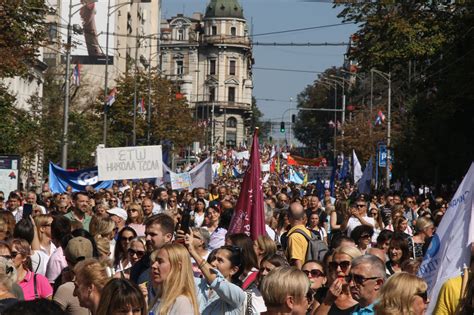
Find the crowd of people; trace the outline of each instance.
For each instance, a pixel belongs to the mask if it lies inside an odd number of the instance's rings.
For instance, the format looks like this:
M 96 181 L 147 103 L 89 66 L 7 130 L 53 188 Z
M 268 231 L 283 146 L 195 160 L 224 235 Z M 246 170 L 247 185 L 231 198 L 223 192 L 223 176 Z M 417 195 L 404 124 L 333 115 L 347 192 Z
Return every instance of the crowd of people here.
M 238 180 L 217 180 L 215 184 L 191 190 L 174 191 L 168 186 L 158 187 L 148 182 L 130 182 L 124 180 L 107 190 L 57 193 L 53 194 L 46 183 L 40 191 L 15 191 L 6 196 L 0 192 L 0 314 L 30 314 L 27 309 L 33 309 L 36 314 L 106 315 L 117 314 L 249 314 L 385 314 L 424 315 L 429 302 L 427 284 L 416 275 L 422 259 L 447 208 L 446 199 L 428 194 L 406 195 L 390 192 L 361 196 L 349 182 L 338 183 L 334 196 L 329 189 L 320 192 L 314 184 L 301 185 L 278 183 L 271 180 L 264 184 L 265 224 L 266 234 L 253 238 L 245 233 L 229 234 L 229 225 L 240 193 Z M 462 300 L 447 291 L 441 292 L 433 314 L 472 314 L 471 298 Z

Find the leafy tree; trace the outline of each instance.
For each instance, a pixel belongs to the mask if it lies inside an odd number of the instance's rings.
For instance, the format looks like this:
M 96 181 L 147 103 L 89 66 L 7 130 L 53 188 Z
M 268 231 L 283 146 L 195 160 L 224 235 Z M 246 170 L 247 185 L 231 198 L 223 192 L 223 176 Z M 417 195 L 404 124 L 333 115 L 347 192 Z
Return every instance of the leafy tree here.
M 259 139 L 263 142 L 268 137 L 271 130 L 271 123 L 267 121 L 262 121 L 263 114 L 258 107 L 256 99 L 252 95 L 252 106 L 251 127 L 251 133 L 255 127 L 259 127 Z
M 47 25 L 45 19 L 48 10 L 44 0 L 28 0 L 24 1 L 3 1 L 0 5 L 0 15 L 1 19 L 0 28 L 0 77 L 9 77 L 18 76 L 27 77 L 30 66 L 35 64 L 39 53 L 38 48 L 42 45 L 46 38 Z
M 171 141 L 177 149 L 191 144 L 202 137 L 202 131 L 195 122 L 185 99 L 177 98 L 177 88 L 172 82 L 160 78 L 154 70 L 151 75 L 151 90 L 150 94 L 151 102 L 151 144 L 158 144 L 163 140 Z M 116 82 L 117 93 L 115 102 L 108 109 L 108 133 L 107 146 L 125 146 L 132 145 L 133 117 L 135 81 L 137 85 L 137 102 L 136 131 L 137 145 L 146 144 L 148 126 L 147 121 L 147 113 L 139 113 L 140 103 L 143 98 L 145 110 L 148 111 L 148 74 L 141 71 L 135 76 L 131 71 L 119 78 Z M 97 118 L 103 114 L 103 90 L 93 105 L 93 111 Z

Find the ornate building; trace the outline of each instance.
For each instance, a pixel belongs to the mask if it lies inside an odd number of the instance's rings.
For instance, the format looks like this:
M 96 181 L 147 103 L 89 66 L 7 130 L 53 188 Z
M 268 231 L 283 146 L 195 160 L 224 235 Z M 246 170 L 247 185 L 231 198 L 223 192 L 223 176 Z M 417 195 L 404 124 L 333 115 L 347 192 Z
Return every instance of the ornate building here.
M 204 16 L 200 13 L 196 13 L 191 17 L 186 17 L 180 14 L 162 23 L 161 30 L 161 69 L 164 76 L 175 82 L 181 92 L 187 99 L 191 108 L 193 107 L 197 123 L 208 125 L 206 145 L 217 145 L 236 146 L 246 142 L 249 134 L 249 126 L 252 109 L 252 91 L 253 87 L 252 76 L 252 46 L 242 8 L 237 0 L 211 0 L 206 9 Z

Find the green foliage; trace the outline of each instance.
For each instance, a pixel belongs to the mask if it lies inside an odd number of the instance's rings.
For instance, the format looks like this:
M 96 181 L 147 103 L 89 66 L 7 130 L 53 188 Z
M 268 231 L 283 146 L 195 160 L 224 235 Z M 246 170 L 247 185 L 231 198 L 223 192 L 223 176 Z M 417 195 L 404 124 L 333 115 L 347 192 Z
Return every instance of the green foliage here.
M 177 88 L 171 82 L 160 78 L 154 70 L 151 74 L 151 90 L 150 94 L 151 104 L 151 131 L 150 144 L 159 144 L 161 140 L 170 140 L 176 149 L 192 144 L 192 142 L 202 138 L 202 129 L 198 128 L 193 118 L 185 99 L 176 99 Z M 117 91 L 116 100 L 111 107 L 108 107 L 108 131 L 107 146 L 126 146 L 132 144 L 133 118 L 135 80 L 137 84 L 137 102 L 136 131 L 137 145 L 145 145 L 147 141 L 148 119 L 147 114 L 138 114 L 139 102 L 143 98 L 146 112 L 148 111 L 149 95 L 148 90 L 149 78 L 147 72 L 138 72 L 136 77 L 131 71 L 117 80 L 116 87 Z M 102 90 L 92 108 L 94 114 L 98 117 L 102 116 L 104 105 L 104 94 Z
M 262 142 L 266 140 L 269 135 L 271 128 L 271 123 L 267 121 L 267 122 L 262 121 L 263 113 L 259 110 L 256 99 L 252 95 L 252 108 L 251 125 L 252 129 L 256 128 L 257 126 L 259 129 L 259 140 Z
M 45 21 L 46 14 L 48 10 L 44 0 L 30 0 L 22 1 L 6 0 L 1 2 L 0 7 L 0 77 L 27 76 L 29 67 L 37 62 L 38 49 L 46 38 L 47 25 Z

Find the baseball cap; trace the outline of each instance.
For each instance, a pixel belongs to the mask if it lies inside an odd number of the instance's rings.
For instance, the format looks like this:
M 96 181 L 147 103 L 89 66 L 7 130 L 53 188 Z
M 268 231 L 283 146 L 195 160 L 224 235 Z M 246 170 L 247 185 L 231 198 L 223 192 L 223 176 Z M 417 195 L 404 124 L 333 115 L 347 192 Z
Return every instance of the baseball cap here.
M 115 215 L 123 219 L 123 220 L 127 220 L 128 216 L 126 211 L 124 209 L 117 207 L 115 207 L 108 210 L 106 211 L 111 215 Z
M 93 258 L 93 247 L 91 241 L 83 237 L 79 237 L 75 237 L 71 239 L 68 243 L 66 248 L 64 254 L 67 260 L 74 264 L 78 262 L 87 258 Z

